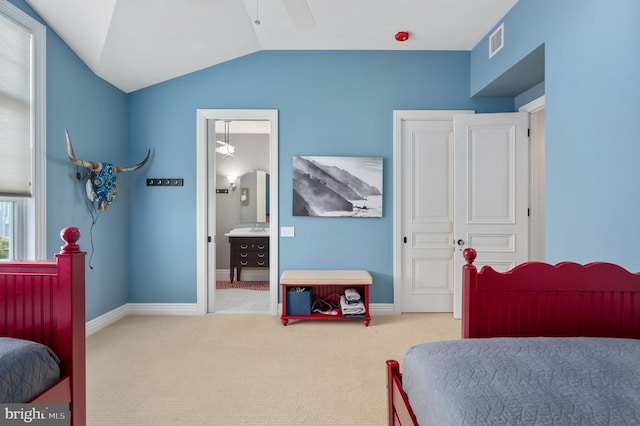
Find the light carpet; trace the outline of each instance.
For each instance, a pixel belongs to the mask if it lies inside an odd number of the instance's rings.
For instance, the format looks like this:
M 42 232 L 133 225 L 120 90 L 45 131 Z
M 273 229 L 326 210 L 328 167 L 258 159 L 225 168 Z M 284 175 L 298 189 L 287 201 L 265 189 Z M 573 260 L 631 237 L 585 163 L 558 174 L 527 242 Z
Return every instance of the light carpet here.
M 109 425 L 385 425 L 387 420 L 385 360 L 392 359 L 400 360 L 410 346 L 424 342 L 459 338 L 461 323 L 449 314 L 409 314 L 373 317 L 369 328 L 360 321 L 292 321 L 284 328 L 279 318 L 269 315 L 232 315 L 214 314 L 203 316 L 129 316 L 87 338 L 87 425 Z

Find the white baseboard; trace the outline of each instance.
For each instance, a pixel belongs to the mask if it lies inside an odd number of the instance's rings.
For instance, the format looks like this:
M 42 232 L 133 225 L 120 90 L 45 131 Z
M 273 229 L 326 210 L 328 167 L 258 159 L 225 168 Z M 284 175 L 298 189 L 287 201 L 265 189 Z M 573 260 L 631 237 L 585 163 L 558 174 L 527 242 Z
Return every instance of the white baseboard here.
M 161 304 L 131 303 L 121 306 L 98 317 L 86 323 L 86 337 L 106 327 L 129 315 L 194 315 L 198 314 L 196 304 L 175 304 L 171 303 Z
M 131 303 L 127 305 L 128 307 L 128 314 L 133 315 L 194 315 L 198 314 L 196 303 L 175 304 L 171 303 L 159 304 Z
M 169 303 L 161 304 L 129 303 L 106 313 L 86 323 L 86 336 L 89 336 L 106 327 L 129 315 L 199 315 L 196 304 L 175 304 Z M 394 315 L 394 304 L 370 304 L 370 313 L 372 317 L 386 315 Z M 277 316 L 281 315 L 283 305 L 279 304 Z
M 379 303 L 381 304 L 377 304 L 373 303 L 375 304 L 370 304 L 370 315 L 373 316 L 394 315 L 395 314 L 394 309 L 395 309 L 394 304 L 390 303 L 386 304 Z
M 125 317 L 128 313 L 127 305 L 123 305 L 119 307 L 87 322 L 85 328 L 87 337 L 102 329 L 116 322 Z

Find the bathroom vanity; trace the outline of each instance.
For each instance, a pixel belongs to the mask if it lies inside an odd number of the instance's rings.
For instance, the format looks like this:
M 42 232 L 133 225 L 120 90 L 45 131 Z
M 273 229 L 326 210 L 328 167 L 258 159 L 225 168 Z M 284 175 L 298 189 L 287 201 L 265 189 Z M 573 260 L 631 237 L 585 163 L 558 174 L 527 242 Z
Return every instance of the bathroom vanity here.
M 229 273 L 231 282 L 235 280 L 240 281 L 242 268 L 269 268 L 269 240 L 270 234 L 269 223 L 270 213 L 269 202 L 270 194 L 269 190 L 270 180 L 269 173 L 261 170 L 252 170 L 239 177 L 239 188 L 233 189 L 239 215 L 233 219 L 234 225 L 246 226 L 232 229 L 224 234 L 229 240 L 230 246 L 229 256 L 230 254 Z
M 256 231 L 249 228 L 238 228 L 224 235 L 228 236 L 230 245 L 230 281 L 233 282 L 235 276 L 237 281 L 241 281 L 241 271 L 243 267 L 260 268 L 269 268 L 269 234 L 268 230 Z

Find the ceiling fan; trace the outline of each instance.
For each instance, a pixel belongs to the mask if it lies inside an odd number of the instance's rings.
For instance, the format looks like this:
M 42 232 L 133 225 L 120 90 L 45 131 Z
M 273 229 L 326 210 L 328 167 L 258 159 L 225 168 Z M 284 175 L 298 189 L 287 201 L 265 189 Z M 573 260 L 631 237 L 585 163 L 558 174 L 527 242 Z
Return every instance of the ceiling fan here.
M 307 0 L 282 0 L 285 8 L 296 28 L 302 31 L 307 31 L 313 29 L 315 26 L 315 21 L 309 7 Z
M 307 31 L 313 29 L 315 26 L 315 21 L 308 5 L 307 0 L 282 0 L 283 5 L 295 27 L 302 31 Z M 259 18 L 259 0 L 256 0 L 256 19 L 254 20 L 254 24 L 258 25 L 262 24 Z

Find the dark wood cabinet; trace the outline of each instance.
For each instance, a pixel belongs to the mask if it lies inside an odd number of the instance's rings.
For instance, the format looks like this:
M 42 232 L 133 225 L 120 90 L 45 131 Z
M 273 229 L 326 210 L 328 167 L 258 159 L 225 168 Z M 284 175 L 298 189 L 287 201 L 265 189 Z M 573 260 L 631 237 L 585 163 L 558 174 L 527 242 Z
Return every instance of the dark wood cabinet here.
M 250 267 L 254 268 L 259 267 L 269 268 L 269 237 L 229 237 L 230 247 L 230 281 L 234 282 L 234 274 L 239 282 L 241 279 L 241 269 L 244 267 Z

